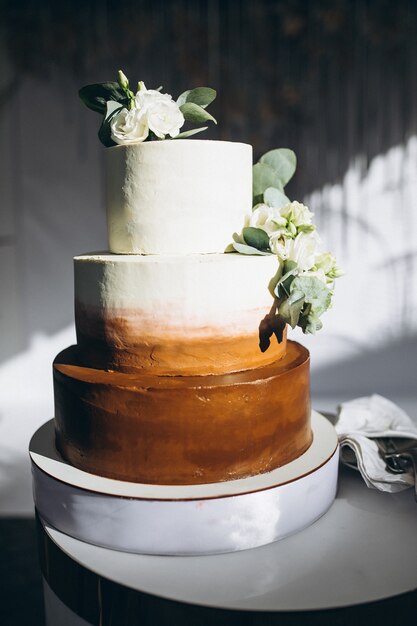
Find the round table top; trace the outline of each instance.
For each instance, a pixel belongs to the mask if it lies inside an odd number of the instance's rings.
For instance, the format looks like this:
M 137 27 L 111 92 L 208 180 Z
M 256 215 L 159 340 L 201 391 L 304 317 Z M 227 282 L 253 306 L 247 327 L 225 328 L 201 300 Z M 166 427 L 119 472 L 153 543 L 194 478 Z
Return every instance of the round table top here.
M 294 535 L 272 544 L 246 551 L 210 556 L 189 556 L 183 557 L 139 555 L 113 551 L 84 543 L 63 534 L 45 524 L 45 530 L 58 547 L 85 568 L 119 584 L 164 598 L 200 605 L 222 608 L 258 611 L 292 611 L 334 608 L 365 603 L 386 598 L 417 589 L 417 508 L 412 489 L 395 494 L 388 494 L 368 489 L 356 471 L 341 467 L 337 498 L 328 512 L 311 526 Z

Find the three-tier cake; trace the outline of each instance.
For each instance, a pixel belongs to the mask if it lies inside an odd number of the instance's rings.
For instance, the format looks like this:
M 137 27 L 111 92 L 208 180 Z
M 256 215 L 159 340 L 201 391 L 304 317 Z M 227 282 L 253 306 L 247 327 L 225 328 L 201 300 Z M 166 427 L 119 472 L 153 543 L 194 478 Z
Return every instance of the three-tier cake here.
M 288 148 L 270 150 L 253 166 L 250 144 L 188 138 L 207 129 L 201 124 L 217 121 L 206 109 L 217 95 L 214 89 L 203 87 L 187 90 L 176 99 L 139 81 L 136 93 L 121 70 L 117 81 L 87 85 L 78 92 L 86 106 L 103 116 L 98 136 L 106 148 L 106 187 L 108 251 L 85 254 L 74 258 L 76 344 L 62 351 L 54 361 L 55 417 L 35 432 L 30 445 L 35 505 L 42 521 L 72 537 L 99 546 L 141 554 L 196 555 L 241 550 L 270 543 L 306 527 L 322 516 L 334 500 L 337 485 L 338 441 L 332 425 L 310 407 L 308 350 L 287 338 L 287 328 L 299 326 L 305 334 L 321 329 L 321 317 L 331 305 L 334 281 L 341 273 L 333 253 L 320 251 L 320 243 L 309 207 L 288 198 L 284 188 L 296 170 L 296 155 Z M 180 130 L 186 123 L 201 127 Z
M 74 258 L 75 284 L 75 319 L 78 343 L 60 353 L 54 363 L 56 445 L 61 455 L 73 466 L 98 475 L 140 483 L 179 485 L 221 482 L 269 472 L 301 456 L 311 444 L 308 350 L 297 343 L 287 340 L 285 331 L 280 343 L 274 340 L 267 351 L 260 350 L 260 326 L 274 304 L 267 286 L 278 270 L 275 255 L 254 256 L 225 252 L 233 233 L 239 230 L 252 211 L 252 146 L 240 143 L 183 139 L 176 141 L 151 141 L 107 149 L 107 214 L 109 251 L 82 255 Z

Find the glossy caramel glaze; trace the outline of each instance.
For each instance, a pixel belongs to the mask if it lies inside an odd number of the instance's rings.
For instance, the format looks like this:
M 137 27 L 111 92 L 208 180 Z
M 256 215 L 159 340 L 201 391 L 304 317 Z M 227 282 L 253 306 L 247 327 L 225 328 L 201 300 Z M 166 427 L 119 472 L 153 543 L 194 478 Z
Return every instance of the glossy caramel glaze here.
M 89 367 L 133 373 L 138 372 L 165 376 L 222 374 L 260 367 L 274 362 L 285 356 L 287 335 L 285 330 L 280 344 L 273 338 L 268 349 L 263 353 L 260 349 L 259 327 L 255 324 L 251 331 L 234 335 L 221 335 L 218 328 L 207 327 L 178 332 L 159 320 L 146 321 L 137 311 L 126 311 L 111 315 L 102 313 L 97 310 L 88 311 L 76 303 L 75 315 L 80 362 Z M 259 325 L 265 315 L 265 311 L 259 311 Z
M 273 364 L 247 371 L 224 375 L 169 377 L 98 370 L 80 365 L 78 348 L 74 346 L 63 351 L 54 361 L 56 440 L 58 449 L 66 460 L 82 470 L 117 479 L 154 484 L 192 484 L 217 482 L 245 477 L 270 471 L 297 458 L 308 448 L 312 440 L 310 425 L 309 353 L 302 345 L 289 341 L 286 356 Z

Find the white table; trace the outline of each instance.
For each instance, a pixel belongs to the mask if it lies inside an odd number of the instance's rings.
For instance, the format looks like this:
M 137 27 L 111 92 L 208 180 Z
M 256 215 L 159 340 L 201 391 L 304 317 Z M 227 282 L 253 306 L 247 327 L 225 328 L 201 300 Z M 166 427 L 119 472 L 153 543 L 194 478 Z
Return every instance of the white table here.
M 351 606 L 388 598 L 417 589 L 417 505 L 414 500 L 412 489 L 394 495 L 382 493 L 366 488 L 358 474 L 352 470 L 341 468 L 337 499 L 326 515 L 304 530 L 279 542 L 255 549 L 234 553 L 212 556 L 172 557 L 141 555 L 118 552 L 86 544 L 45 526 L 46 534 L 59 549 L 83 568 L 124 587 L 167 599 L 203 606 L 250 611 L 307 611 Z M 52 594 L 47 586 L 50 609 Z

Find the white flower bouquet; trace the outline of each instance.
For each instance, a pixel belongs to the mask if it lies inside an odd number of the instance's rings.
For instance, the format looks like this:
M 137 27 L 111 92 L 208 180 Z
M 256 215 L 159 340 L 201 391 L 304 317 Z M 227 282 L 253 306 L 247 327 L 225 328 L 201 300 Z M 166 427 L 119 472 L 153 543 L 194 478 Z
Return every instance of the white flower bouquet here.
M 283 189 L 296 171 L 296 158 L 293 151 L 286 149 L 276 149 L 265 154 L 253 168 L 253 191 L 254 207 L 241 233 L 233 236 L 234 240 L 227 251 L 236 251 L 242 254 L 276 255 L 278 262 L 277 273 L 270 283 L 269 288 L 274 299 L 274 305 L 260 326 L 260 347 L 263 352 L 269 347 L 272 333 L 281 341 L 284 328 L 287 323 L 294 329 L 297 325 L 306 333 L 314 333 L 322 328 L 321 315 L 331 307 L 335 279 L 344 274 L 337 264 L 333 253 L 320 251 L 321 242 L 312 220 L 313 214 L 305 205 L 295 201 L 291 202 Z
M 123 72 L 119 69 L 117 82 L 107 82 L 88 85 L 79 90 L 80 97 L 88 108 L 103 115 L 103 120 L 98 134 L 101 142 L 107 147 L 118 145 L 129 145 L 151 140 L 176 139 L 186 138 L 206 130 L 207 126 L 179 132 L 185 122 L 200 124 L 210 121 L 216 123 L 215 119 L 205 108 L 216 98 L 216 90 L 206 87 L 199 87 L 182 93 L 175 102 L 170 94 L 162 93 L 160 89 L 147 89 L 143 82 L 139 82 L 136 93 L 130 90 L 129 81 Z

